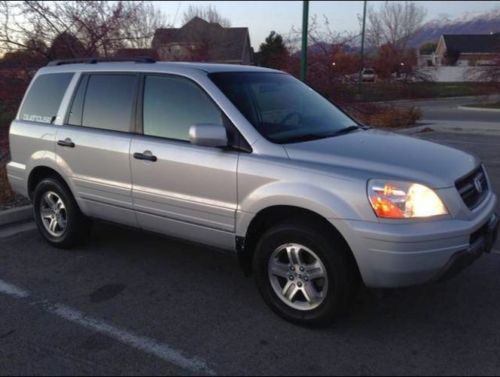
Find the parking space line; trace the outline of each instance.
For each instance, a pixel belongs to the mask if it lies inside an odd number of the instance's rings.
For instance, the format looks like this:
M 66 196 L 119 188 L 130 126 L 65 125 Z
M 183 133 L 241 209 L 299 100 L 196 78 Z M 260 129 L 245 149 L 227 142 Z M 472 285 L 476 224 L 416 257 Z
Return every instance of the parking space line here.
M 1 293 L 17 298 L 27 298 L 29 297 L 29 293 L 15 286 L 0 280 L 0 293 Z
M 36 300 L 31 297 L 30 293 L 16 286 L 1 280 L 0 281 L 0 293 L 14 298 L 27 300 L 28 304 L 38 307 L 45 311 L 90 330 L 102 334 L 143 352 L 157 357 L 167 362 L 197 374 L 216 375 L 216 373 L 202 360 L 185 356 L 179 351 L 164 343 L 161 343 L 153 339 L 136 335 L 126 330 L 121 329 L 105 322 L 88 316 L 84 313 L 65 305 L 57 304 L 52 304 L 45 300 Z

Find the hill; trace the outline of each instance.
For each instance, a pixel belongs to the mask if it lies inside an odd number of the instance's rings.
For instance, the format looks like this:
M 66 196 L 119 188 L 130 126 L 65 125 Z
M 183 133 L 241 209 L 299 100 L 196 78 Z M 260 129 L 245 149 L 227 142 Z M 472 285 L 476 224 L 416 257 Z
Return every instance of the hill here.
M 496 10 L 485 13 L 467 13 L 462 17 L 455 19 L 450 19 L 445 16 L 427 22 L 416 35 L 410 39 L 410 47 L 418 47 L 427 42 L 437 42 L 439 38 L 442 34 L 486 34 L 500 32 L 500 7 Z

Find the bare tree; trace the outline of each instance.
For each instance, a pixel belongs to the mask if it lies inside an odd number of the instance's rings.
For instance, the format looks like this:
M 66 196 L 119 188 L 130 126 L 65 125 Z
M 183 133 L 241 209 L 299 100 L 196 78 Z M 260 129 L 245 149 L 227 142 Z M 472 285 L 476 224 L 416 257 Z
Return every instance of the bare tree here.
M 218 11 L 215 6 L 210 5 L 206 6 L 198 6 L 190 5 L 183 15 L 183 22 L 184 24 L 196 17 L 201 18 L 208 22 L 213 23 L 217 23 L 224 27 L 231 27 L 231 21 L 227 18 L 223 17 Z
M 7 52 L 18 49 L 31 50 L 33 45 L 26 42 L 35 40 L 40 42 L 37 46 L 45 45 L 49 46 L 55 38 L 61 35 L 71 35 L 82 43 L 85 56 L 101 55 L 106 56 L 111 55 L 118 49 L 126 47 L 141 47 L 148 46 L 156 28 L 167 26 L 166 17 L 160 10 L 154 9 L 152 3 L 143 1 L 113 1 L 79 1 L 51 2 L 43 1 L 22 1 L 18 2 L 0 1 L 0 48 Z M 42 53 L 48 55 L 48 51 L 38 51 Z
M 348 46 L 354 42 L 358 36 L 357 34 L 348 32 L 340 32 L 331 29 L 329 18 L 324 14 L 322 24 L 318 19 L 318 15 L 313 15 L 308 25 L 308 46 L 314 46 L 315 50 L 319 51 L 325 55 L 330 55 L 332 51 L 332 48 Z M 302 36 L 302 30 L 292 27 L 291 31 L 286 41 L 290 50 L 296 50 Z
M 371 46 L 377 48 L 385 44 L 390 44 L 401 51 L 406 49 L 408 41 L 420 28 L 426 15 L 425 8 L 411 1 L 398 2 L 386 1 L 377 12 L 373 7 L 368 12 L 368 20 L 366 32 L 367 43 Z
M 142 2 L 135 4 L 132 2 L 125 2 L 125 7 L 129 8 L 133 16 L 131 19 L 127 29 L 123 30 L 130 47 L 139 48 L 150 48 L 155 31 L 160 28 L 171 27 L 173 26 L 166 14 L 160 11 L 150 2 Z

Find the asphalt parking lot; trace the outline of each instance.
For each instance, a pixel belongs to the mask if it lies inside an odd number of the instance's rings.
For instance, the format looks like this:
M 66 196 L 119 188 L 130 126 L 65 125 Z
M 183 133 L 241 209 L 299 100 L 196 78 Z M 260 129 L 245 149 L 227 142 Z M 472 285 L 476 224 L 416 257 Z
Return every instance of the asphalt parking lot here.
M 495 245 L 498 254 L 485 255 L 460 275 L 450 281 L 413 288 L 385 291 L 362 289 L 351 311 L 327 329 L 315 330 L 296 327 L 275 316 L 262 302 L 252 280 L 243 276 L 235 259 L 207 248 L 97 222 L 88 245 L 72 251 L 57 250 L 44 243 L 35 230 L 0 240 L 0 375 L 121 374 L 218 374 L 222 375 L 271 374 L 303 375 L 326 374 L 500 375 L 500 242 Z M 500 193 L 500 137 L 428 132 L 418 136 L 473 152 L 484 160 L 496 192 Z

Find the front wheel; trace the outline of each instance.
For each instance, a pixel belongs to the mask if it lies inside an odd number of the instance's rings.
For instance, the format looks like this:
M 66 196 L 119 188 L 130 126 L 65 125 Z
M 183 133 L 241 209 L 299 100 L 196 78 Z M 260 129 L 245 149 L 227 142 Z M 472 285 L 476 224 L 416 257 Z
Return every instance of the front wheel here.
M 333 235 L 322 227 L 315 228 L 305 222 L 293 221 L 274 226 L 261 237 L 256 249 L 253 266 L 258 288 L 265 302 L 269 305 L 271 309 L 284 318 L 297 324 L 309 326 L 325 326 L 334 320 L 337 314 L 345 308 L 350 296 L 354 294 L 357 281 L 357 275 L 348 254 L 347 246 L 344 241 Z
M 67 248 L 75 246 L 84 241 L 88 234 L 89 228 L 89 221 L 79 208 L 71 193 L 66 186 L 56 179 L 52 178 L 46 178 L 37 185 L 34 192 L 33 202 L 35 221 L 40 232 L 44 239 L 54 246 L 62 248 Z

